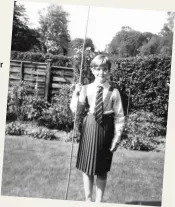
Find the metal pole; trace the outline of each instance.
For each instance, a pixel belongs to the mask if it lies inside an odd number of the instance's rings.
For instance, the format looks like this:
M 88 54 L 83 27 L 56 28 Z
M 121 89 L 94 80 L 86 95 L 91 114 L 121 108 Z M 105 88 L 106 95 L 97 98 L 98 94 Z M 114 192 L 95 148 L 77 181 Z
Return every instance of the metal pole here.
M 78 97 L 76 105 L 75 117 L 74 122 L 73 132 L 71 146 L 70 159 L 69 166 L 69 170 L 67 182 L 67 186 L 65 196 L 65 200 L 67 200 L 69 187 L 70 182 L 71 168 L 72 161 L 73 149 L 73 143 L 75 134 L 75 130 L 77 115 L 77 111 L 79 98 L 79 94 L 78 93 Z M 85 35 L 84 40 L 82 53 L 82 57 L 80 71 L 79 84 L 81 84 L 82 72 L 82 70 L 84 58 L 85 43 L 87 32 L 88 22 L 89 18 L 90 6 L 88 8 L 88 13 L 86 27 Z
M 84 59 L 84 55 L 85 45 L 86 38 L 88 25 L 89 17 L 90 9 L 90 5 L 88 8 L 88 13 L 86 27 L 85 35 L 83 45 L 82 57 L 80 71 L 80 75 L 79 82 L 81 85 L 82 71 L 83 63 Z

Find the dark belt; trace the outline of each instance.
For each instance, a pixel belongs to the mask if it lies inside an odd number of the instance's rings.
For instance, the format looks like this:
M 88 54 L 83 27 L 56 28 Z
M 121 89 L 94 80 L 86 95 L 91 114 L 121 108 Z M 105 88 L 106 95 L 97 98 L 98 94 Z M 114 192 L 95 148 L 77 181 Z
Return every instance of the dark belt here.
M 114 112 L 107 114 L 103 114 L 103 118 L 104 117 L 114 118 L 115 115 Z M 95 112 L 93 113 L 90 112 L 86 115 L 91 115 L 95 116 Z

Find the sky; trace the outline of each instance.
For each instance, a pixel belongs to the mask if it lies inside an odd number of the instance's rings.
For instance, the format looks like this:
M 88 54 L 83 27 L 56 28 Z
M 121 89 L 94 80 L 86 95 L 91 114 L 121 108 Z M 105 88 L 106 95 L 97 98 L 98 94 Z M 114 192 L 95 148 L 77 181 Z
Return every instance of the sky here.
M 158 34 L 161 30 L 167 18 L 167 11 L 143 10 L 126 9 L 122 9 L 111 7 L 96 7 L 92 6 L 94 7 L 90 7 L 89 19 L 88 23 L 87 36 L 92 39 L 96 49 L 96 51 L 100 50 L 100 51 L 104 50 L 107 44 L 109 44 L 112 39 L 119 30 L 120 32 L 122 26 L 128 26 L 135 30 L 142 32 L 150 32 L 154 34 Z M 84 39 L 85 35 L 86 27 L 88 12 L 88 6 L 72 5 L 65 4 L 61 5 L 65 11 L 69 13 L 68 21 L 69 19 L 68 28 L 72 40 L 73 39 L 78 37 Z M 25 6 L 27 14 L 31 23 L 31 28 L 36 28 L 39 26 L 38 21 L 39 18 L 38 11 L 45 8 L 50 4 L 45 3 L 20 1 L 19 2 Z

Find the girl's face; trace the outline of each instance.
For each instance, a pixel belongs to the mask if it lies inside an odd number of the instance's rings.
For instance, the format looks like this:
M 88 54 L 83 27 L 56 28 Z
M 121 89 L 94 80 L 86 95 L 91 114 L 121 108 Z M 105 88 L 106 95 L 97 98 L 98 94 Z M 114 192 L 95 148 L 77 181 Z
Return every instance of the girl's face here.
M 95 82 L 96 81 L 100 83 L 104 83 L 107 79 L 109 75 L 109 72 L 108 65 L 106 64 L 102 65 L 99 65 L 92 68 L 91 70 L 95 78 Z

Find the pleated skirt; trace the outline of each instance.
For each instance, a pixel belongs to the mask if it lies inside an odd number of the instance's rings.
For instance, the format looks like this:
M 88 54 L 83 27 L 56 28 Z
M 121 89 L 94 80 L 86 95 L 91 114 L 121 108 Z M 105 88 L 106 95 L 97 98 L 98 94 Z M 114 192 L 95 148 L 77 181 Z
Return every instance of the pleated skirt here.
M 110 150 L 111 145 L 114 134 L 114 116 L 112 115 L 103 115 L 103 124 L 102 126 L 97 123 L 93 114 L 88 114 L 84 119 L 82 125 L 80 140 L 77 157 L 76 168 L 89 175 L 99 175 L 107 172 L 110 171 L 113 153 Z

